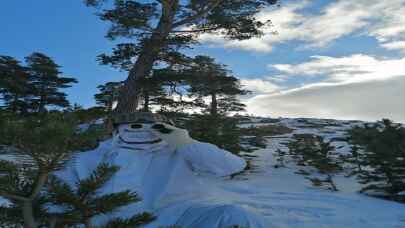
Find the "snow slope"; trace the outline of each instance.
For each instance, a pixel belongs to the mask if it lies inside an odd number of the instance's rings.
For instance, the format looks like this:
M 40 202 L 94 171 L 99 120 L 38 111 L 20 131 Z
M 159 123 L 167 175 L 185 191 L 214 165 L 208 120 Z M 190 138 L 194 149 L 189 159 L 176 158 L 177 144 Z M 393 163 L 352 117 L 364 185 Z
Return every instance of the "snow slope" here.
M 249 208 L 264 216 L 270 227 L 285 228 L 388 228 L 405 227 L 405 204 L 401 204 L 370 197 L 357 193 L 360 187 L 355 180 L 341 176 L 337 176 L 335 181 L 340 191 L 336 193 L 314 187 L 302 175 L 296 174 L 297 168 L 290 164 L 285 168 L 273 168 L 276 163 L 273 153 L 279 148 L 285 149 L 282 143 L 291 140 L 292 133 L 310 133 L 320 135 L 330 139 L 344 136 L 345 130 L 362 123 L 342 121 L 326 122 L 323 127 L 316 127 L 312 125 L 322 125 L 322 120 L 310 120 L 305 124 L 295 119 L 283 119 L 278 123 L 296 129 L 290 134 L 267 138 L 267 148 L 255 151 L 253 161 L 255 168 L 251 171 L 233 180 L 223 181 L 217 181 L 217 185 L 223 190 L 222 196 L 227 197 L 235 204 Z M 335 146 L 339 146 L 339 152 L 344 153 L 348 151 L 348 143 L 337 141 Z
M 290 134 L 267 137 L 267 148 L 254 151 L 249 157 L 252 161 L 254 168 L 233 178 L 226 177 L 198 176 L 201 181 L 213 186 L 211 194 L 219 201 L 230 203 L 261 215 L 269 228 L 396 228 L 405 227 L 405 205 L 389 201 L 369 197 L 358 193 L 360 186 L 354 179 L 341 176 L 336 176 L 335 180 L 340 192 L 332 192 L 313 187 L 310 182 L 301 175 L 294 173 L 299 169 L 292 164 L 288 164 L 286 168 L 275 168 L 276 160 L 273 153 L 278 149 L 286 149 L 284 143 L 290 141 L 293 134 L 302 134 L 307 133 L 320 135 L 332 141 L 340 153 L 348 153 L 349 146 L 346 142 L 332 139 L 345 137 L 345 131 L 355 125 L 364 124 L 360 122 L 308 119 L 280 119 L 276 124 L 287 126 L 295 130 Z M 246 124 L 243 126 L 258 125 L 266 125 L 258 119 Z M 177 212 L 169 210 L 168 214 Z

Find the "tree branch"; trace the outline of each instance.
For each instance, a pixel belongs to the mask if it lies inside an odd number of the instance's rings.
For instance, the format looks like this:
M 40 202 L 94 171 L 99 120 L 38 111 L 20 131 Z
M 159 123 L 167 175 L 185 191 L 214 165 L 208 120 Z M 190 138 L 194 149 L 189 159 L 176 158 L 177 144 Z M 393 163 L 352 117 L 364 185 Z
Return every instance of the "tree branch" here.
M 218 6 L 222 1 L 223 0 L 212 0 L 212 3 L 206 7 L 207 8 L 201 10 L 194 15 L 190 16 L 173 24 L 173 28 L 190 23 L 197 19 L 201 18 L 202 17 Z
M 33 200 L 39 193 L 47 181 L 48 177 L 48 172 L 40 172 L 38 176 L 38 178 L 36 182 L 32 192 L 31 193 L 29 197 L 29 200 Z
M 213 27 L 211 28 L 198 29 L 192 30 L 194 29 L 188 30 L 176 30 L 169 32 L 172 33 L 193 33 L 204 32 L 211 31 L 219 29 L 219 27 Z
M 0 196 L 1 196 L 5 198 L 11 199 L 19 201 L 29 201 L 30 199 L 25 197 L 12 194 L 6 192 L 0 191 Z

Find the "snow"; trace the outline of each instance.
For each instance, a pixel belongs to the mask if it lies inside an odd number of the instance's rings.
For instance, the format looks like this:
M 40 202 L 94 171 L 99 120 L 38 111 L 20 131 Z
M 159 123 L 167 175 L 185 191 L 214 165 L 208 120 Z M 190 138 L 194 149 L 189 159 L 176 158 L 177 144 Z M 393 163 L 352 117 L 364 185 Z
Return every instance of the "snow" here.
M 2 197 L 0 197 L 0 207 L 6 207 L 10 206 L 10 202 L 6 199 Z
M 313 134 L 321 136 L 332 143 L 340 154 L 348 153 L 351 145 L 344 140 L 347 130 L 354 126 L 360 126 L 366 123 L 358 121 L 343 121 L 308 119 L 281 119 L 275 124 L 284 125 L 295 130 L 289 134 L 267 137 L 267 148 L 258 150 L 249 155 L 254 168 L 232 178 L 226 176 L 242 171 L 246 163 L 240 158 L 209 144 L 196 141 L 189 137 L 186 131 L 168 127 L 174 130 L 173 135 L 161 134 L 155 131 L 153 136 L 145 134 L 141 137 L 131 137 L 131 134 L 125 135 L 126 140 L 139 140 L 162 139 L 161 142 L 149 146 L 142 144 L 123 144 L 117 137 L 103 142 L 96 150 L 83 153 L 65 170 L 57 174 L 73 184 L 78 178 L 85 178 L 101 162 L 108 162 L 120 166 L 120 170 L 109 184 L 100 193 L 130 189 L 139 193 L 144 198 L 141 202 L 122 208 L 113 215 L 97 217 L 96 222 L 101 223 L 115 216 L 129 216 L 137 212 L 147 210 L 158 216 L 156 222 L 149 224 L 146 228 L 155 228 L 168 225 L 180 225 L 185 228 L 226 227 L 224 224 L 238 223 L 244 227 L 287 228 L 395 228 L 405 227 L 405 204 L 374 198 L 358 193 L 361 186 L 353 177 L 349 178 L 341 174 L 334 177 L 339 192 L 333 192 L 314 187 L 303 176 L 296 173 L 299 168 L 290 163 L 284 168 L 274 168 L 277 163 L 275 153 L 277 149 L 287 150 L 285 143 L 291 141 L 294 134 Z M 262 124 L 259 117 L 250 123 L 244 123 L 244 126 Z M 121 126 L 120 131 L 128 130 L 128 126 Z M 145 130 L 151 126 L 144 126 Z
M 295 129 L 293 133 L 274 137 L 268 137 L 268 148 L 256 151 L 252 163 L 256 165 L 256 169 L 235 180 L 225 181 L 218 181 L 217 185 L 224 189 L 223 197 L 227 196 L 233 200 L 233 205 L 244 205 L 255 209 L 257 213 L 262 215 L 268 227 L 287 228 L 311 228 L 315 227 L 334 228 L 346 227 L 351 228 L 384 228 L 405 227 L 405 205 L 389 201 L 368 197 L 357 192 L 361 187 L 354 178 L 349 178 L 339 175 L 334 178 L 340 192 L 332 192 L 313 187 L 310 182 L 301 175 L 295 173 L 299 168 L 290 164 L 285 168 L 274 168 L 277 163 L 273 153 L 278 149 L 286 150 L 284 143 L 291 140 L 293 134 L 310 133 L 322 136 L 329 140 L 338 137 L 345 137 L 346 130 L 359 123 L 344 123 L 337 122 L 337 126 L 327 126 L 316 128 L 307 128 L 295 119 L 284 119 L 279 123 Z M 340 147 L 337 151 L 341 153 L 348 153 L 350 146 L 346 141 L 335 141 L 334 145 Z M 312 124 L 322 122 L 313 119 Z

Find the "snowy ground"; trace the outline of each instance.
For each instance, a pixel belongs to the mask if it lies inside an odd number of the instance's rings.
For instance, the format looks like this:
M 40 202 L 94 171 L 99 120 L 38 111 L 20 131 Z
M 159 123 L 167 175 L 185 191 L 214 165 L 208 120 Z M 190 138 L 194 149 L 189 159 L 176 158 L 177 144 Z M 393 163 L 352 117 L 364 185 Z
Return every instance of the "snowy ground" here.
M 268 138 L 268 148 L 255 151 L 253 161 L 255 167 L 252 172 L 247 173 L 232 180 L 225 181 L 218 181 L 217 185 L 223 190 L 222 195 L 238 205 L 251 209 L 264 216 L 270 227 L 286 228 L 384 228 L 405 227 L 405 204 L 401 204 L 369 197 L 356 192 L 360 187 L 355 180 L 342 176 L 337 176 L 335 181 L 340 191 L 336 193 L 312 187 L 311 183 L 301 175 L 293 173 L 298 170 L 291 164 L 286 168 L 273 168 L 276 163 L 273 153 L 276 149 L 286 147 L 281 143 L 289 140 L 293 133 L 311 133 L 324 136 L 326 138 L 335 138 L 344 136 L 346 130 L 359 122 L 341 122 L 337 121 L 322 123 L 326 126 L 319 127 L 321 120 L 311 120 L 304 124 L 293 119 L 283 119 L 279 123 L 296 129 L 292 134 L 272 137 Z M 339 152 L 343 153 L 347 152 L 348 147 L 347 143 L 338 141 L 333 143 L 339 147 Z M 317 127 L 312 126 L 311 122 L 316 123 Z
M 355 122 L 311 119 L 307 120 L 287 119 L 280 119 L 276 124 L 287 126 L 295 130 L 290 134 L 267 137 L 267 148 L 254 151 L 248 158 L 252 159 L 253 169 L 232 179 L 219 178 L 206 180 L 216 186 L 216 195 L 223 201 L 227 201 L 253 211 L 263 216 L 270 228 L 394 228 L 405 227 L 405 205 L 389 201 L 369 197 L 358 193 L 360 186 L 353 178 L 346 178 L 343 174 L 334 178 L 340 192 L 332 192 L 313 187 L 310 182 L 301 175 L 294 173 L 299 169 L 292 164 L 288 164 L 286 168 L 275 168 L 276 160 L 273 153 L 278 149 L 285 149 L 284 143 L 290 141 L 293 134 L 307 133 L 320 135 L 332 141 L 340 153 L 348 153 L 349 146 L 345 141 L 335 140 L 345 136 L 345 131 L 355 125 L 363 123 Z M 251 125 L 263 125 L 259 119 L 250 123 L 244 123 L 245 128 Z M 200 177 L 204 179 L 209 177 Z

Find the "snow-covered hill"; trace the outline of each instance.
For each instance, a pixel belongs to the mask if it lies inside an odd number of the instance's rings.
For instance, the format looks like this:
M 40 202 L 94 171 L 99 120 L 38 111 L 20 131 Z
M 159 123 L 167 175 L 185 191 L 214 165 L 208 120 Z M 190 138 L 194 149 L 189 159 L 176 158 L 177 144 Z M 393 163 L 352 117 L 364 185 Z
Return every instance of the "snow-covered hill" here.
M 347 142 L 343 141 L 347 130 L 356 125 L 365 124 L 358 121 L 345 121 L 310 119 L 284 119 L 269 121 L 258 118 L 243 124 L 244 128 L 253 125 L 261 125 L 272 124 L 286 126 L 292 128 L 294 132 L 287 134 L 267 137 L 267 148 L 256 150 L 251 157 L 254 166 L 253 170 L 229 181 L 218 181 L 218 185 L 223 189 L 223 197 L 229 197 L 235 204 L 252 209 L 265 217 L 270 227 L 286 228 L 384 228 L 405 227 L 405 205 L 394 202 L 369 197 L 358 193 L 360 186 L 354 178 L 348 178 L 343 174 L 336 176 L 335 181 L 340 191 L 334 192 L 313 187 L 310 181 L 306 179 L 301 175 L 295 173 L 299 168 L 289 162 L 286 168 L 275 168 L 276 162 L 275 155 L 276 149 L 286 149 L 285 143 L 292 140 L 293 134 L 313 134 L 322 136 L 328 140 L 332 140 L 332 144 L 336 147 L 339 153 L 348 153 L 349 149 Z M 274 123 L 262 123 L 264 122 L 276 122 Z
M 250 161 L 252 168 L 232 178 L 200 176 L 201 181 L 214 186 L 212 194 L 222 202 L 227 202 L 254 212 L 264 217 L 269 228 L 392 228 L 405 227 L 405 204 L 369 197 L 358 192 L 361 187 L 353 177 L 346 177 L 344 172 L 334 177 L 335 182 L 339 190 L 338 192 L 333 192 L 312 186 L 311 182 L 296 172 L 300 169 L 293 162 L 287 163 L 286 167 L 277 168 L 276 153 L 277 149 L 287 150 L 286 143 L 290 142 L 295 134 L 311 134 L 318 135 L 331 142 L 335 146 L 338 153 L 343 154 L 349 153 L 350 146 L 345 139 L 347 130 L 354 126 L 363 124 L 365 122 L 310 119 L 279 119 L 249 118 L 240 126 L 247 128 L 254 126 L 264 126 L 269 125 L 286 127 L 293 130 L 286 134 L 272 134 L 265 137 L 266 148 L 256 150 L 252 152 L 240 154 Z

